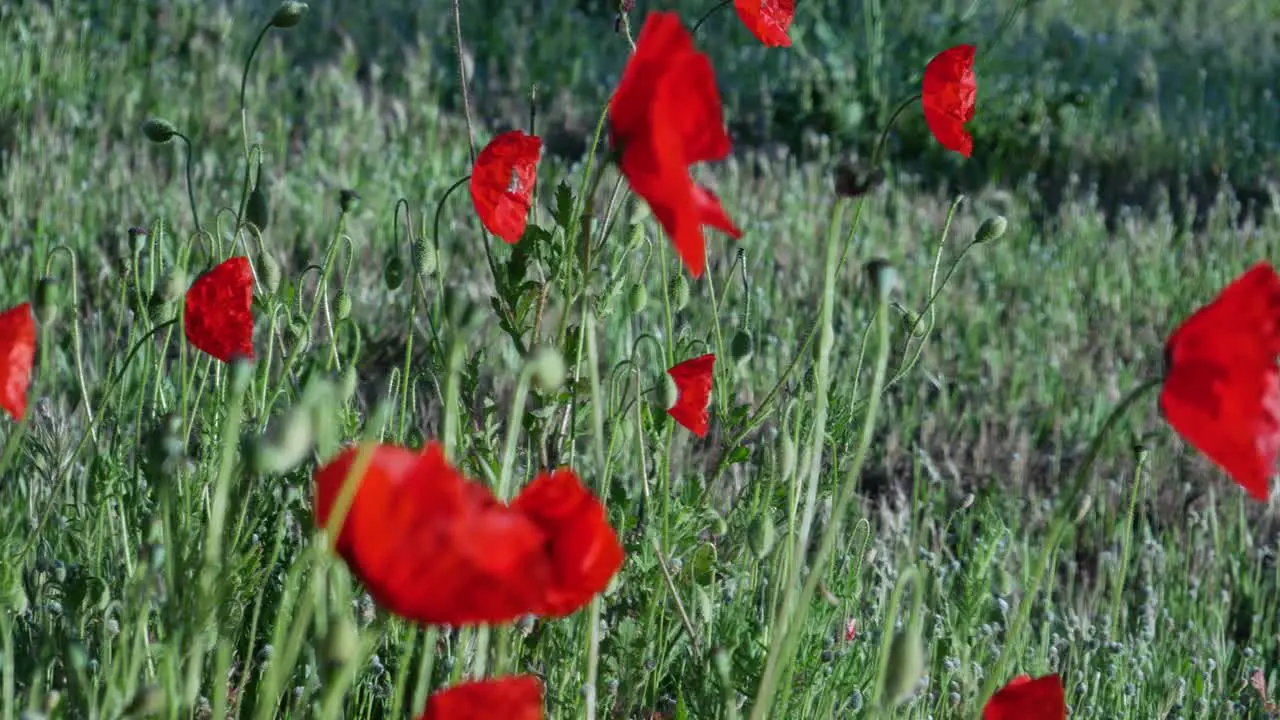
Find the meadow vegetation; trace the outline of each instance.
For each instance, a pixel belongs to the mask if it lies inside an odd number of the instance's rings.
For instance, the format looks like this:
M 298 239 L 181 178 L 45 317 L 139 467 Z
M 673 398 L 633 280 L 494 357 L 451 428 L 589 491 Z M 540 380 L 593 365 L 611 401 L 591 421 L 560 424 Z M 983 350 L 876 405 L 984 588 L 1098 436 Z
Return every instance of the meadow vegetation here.
M 1073 718 L 1269 717 L 1265 692 L 1280 683 L 1280 574 L 1275 517 L 1171 431 L 1149 394 L 1090 445 L 1128 390 L 1161 376 L 1168 333 L 1257 260 L 1276 260 L 1280 241 L 1280 6 L 1269 0 L 801 1 L 787 48 L 763 48 L 728 7 L 708 17 L 695 39 L 715 67 L 734 152 L 696 170 L 743 232 L 739 241 L 708 231 L 706 274 L 691 278 L 651 213 L 612 169 L 584 196 L 596 124 L 648 11 L 676 9 L 691 27 L 715 2 L 637 2 L 623 28 L 610 0 L 463 3 L 457 28 L 447 0 L 313 3 L 297 25 L 268 30 L 246 74 L 245 57 L 278 6 L 270 0 L 142 2 L 11 0 L 0 5 L 0 303 L 37 305 L 39 350 L 27 415 L 0 427 L 0 717 L 417 717 L 431 692 L 497 666 L 541 678 L 548 718 L 977 718 L 988 695 L 1016 673 L 1061 675 Z M 520 486 L 544 468 L 568 463 L 604 504 L 627 558 L 604 594 L 576 614 L 485 631 L 415 625 L 379 608 L 331 551 L 313 516 L 312 477 L 348 443 L 362 438 L 417 449 L 438 438 L 469 477 Z M 977 45 L 978 101 L 970 159 L 936 143 L 915 104 L 900 116 L 875 159 L 886 176 L 844 216 L 833 211 L 837 167 L 868 166 L 894 107 L 917 92 L 928 59 L 959 42 Z M 475 151 L 509 128 L 543 137 L 531 241 L 509 246 L 484 232 L 465 190 Z M 181 296 L 200 274 L 232 255 L 249 256 L 254 271 L 255 365 L 219 362 L 183 341 Z M 709 433 L 697 438 L 666 415 L 666 369 L 705 352 L 717 354 Z M 798 631 L 785 633 L 779 609 L 810 563 L 821 569 Z M 923 652 L 919 673 L 890 651 L 895 635 L 917 628 Z M 249 187 L 262 189 L 261 230 L 238 228 Z M 791 648 L 764 709 L 757 690 L 781 644 Z M 1003 236 L 977 243 L 979 228 L 996 215 L 1008 219 Z M 570 242 L 585 226 L 594 240 L 586 261 Z M 805 342 L 824 311 L 831 341 Z M 1096 449 L 1080 494 L 1070 480 Z M 833 246 L 849 256 L 828 281 Z

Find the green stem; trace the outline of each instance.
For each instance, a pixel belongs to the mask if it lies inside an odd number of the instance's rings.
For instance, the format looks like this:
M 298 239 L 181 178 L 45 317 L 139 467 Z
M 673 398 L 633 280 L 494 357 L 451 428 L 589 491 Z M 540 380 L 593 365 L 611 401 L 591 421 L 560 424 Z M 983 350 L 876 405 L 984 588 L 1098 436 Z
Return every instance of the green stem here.
M 1130 557 L 1134 520 L 1138 501 L 1141 491 L 1144 472 L 1149 455 L 1146 449 L 1140 446 L 1137 449 L 1137 458 L 1132 489 L 1121 542 L 1120 564 L 1114 573 L 1110 615 L 1110 640 L 1117 635 L 1120 622 L 1120 610 Z
M 192 173 L 193 159 L 193 148 L 192 143 L 188 137 L 184 134 L 179 132 L 175 135 L 180 138 L 184 143 L 186 149 L 185 168 L 187 191 L 190 204 L 197 233 L 203 232 L 202 226 L 200 222 L 194 191 L 193 177 Z

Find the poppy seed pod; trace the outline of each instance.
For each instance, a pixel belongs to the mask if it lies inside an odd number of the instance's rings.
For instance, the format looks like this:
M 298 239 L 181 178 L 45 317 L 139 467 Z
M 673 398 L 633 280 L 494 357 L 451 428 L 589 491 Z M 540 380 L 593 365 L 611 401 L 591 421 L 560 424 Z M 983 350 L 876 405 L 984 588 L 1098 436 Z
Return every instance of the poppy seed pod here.
M 348 214 L 354 211 L 358 206 L 361 198 L 357 192 L 351 189 L 342 189 L 339 194 L 339 206 L 341 214 Z
M 879 298 L 886 299 L 898 290 L 900 286 L 900 280 L 895 268 L 886 260 L 881 258 L 877 258 L 867 262 L 864 268 L 872 287 Z
M 559 352 L 549 346 L 542 346 L 533 352 L 529 360 L 533 386 L 540 392 L 546 394 L 556 391 L 564 384 L 567 372 L 565 363 Z
M 404 275 L 403 263 L 399 256 L 397 255 L 391 257 L 384 268 L 384 272 L 383 279 L 388 290 L 394 291 L 400 288 L 403 283 Z
M 250 224 L 256 227 L 260 232 L 265 230 L 269 223 L 270 215 L 267 196 L 262 186 L 262 168 L 260 164 L 257 169 L 257 174 L 254 186 L 247 200 L 245 211 L 245 220 Z
M 1004 216 L 996 215 L 985 220 L 979 227 L 975 234 L 975 238 L 974 242 L 979 244 L 992 242 L 1002 237 L 1006 232 L 1008 225 L 1007 219 Z
M 911 697 L 924 671 L 924 651 L 920 630 L 916 623 L 911 623 L 905 628 L 896 632 L 890 646 L 887 669 L 881 693 L 881 702 L 887 707 L 892 708 Z
M 645 286 L 641 283 L 636 283 L 631 286 L 628 295 L 628 311 L 632 314 L 637 314 L 643 311 L 647 305 L 648 296 Z
M 279 263 L 271 253 L 263 252 L 259 260 L 259 276 L 263 285 L 268 292 L 273 294 L 278 290 L 282 277 L 282 272 Z
M 753 339 L 751 333 L 746 330 L 739 330 L 735 335 L 731 341 L 731 355 L 736 363 L 743 363 L 749 360 L 753 353 Z
M 352 302 L 351 297 L 347 291 L 341 290 L 335 298 L 334 307 L 334 316 L 336 320 L 340 322 L 349 318 L 352 310 Z
M 43 324 L 49 324 L 56 320 L 58 309 L 54 294 L 56 285 L 53 279 L 46 276 L 38 282 L 35 293 L 34 312 L 37 319 Z
M 178 133 L 177 127 L 167 120 L 159 118 L 150 118 L 143 123 L 142 127 L 142 131 L 145 137 L 154 143 L 163 144 L 170 142 Z
M 275 12 L 270 22 L 271 27 L 286 29 L 297 25 L 310 8 L 307 3 L 296 0 L 285 0 Z
M 671 299 L 672 310 L 677 311 L 683 310 L 687 306 L 690 299 L 690 290 L 687 279 L 682 274 L 678 273 L 673 275 L 669 284 L 669 292 Z
M 757 560 L 763 560 L 771 553 L 776 539 L 776 532 L 771 518 L 767 514 L 763 513 L 753 518 L 748 530 L 748 544 L 752 553 Z
M 438 258 L 434 247 L 422 239 L 417 239 L 412 246 L 412 258 L 416 272 L 423 277 L 428 277 L 434 274 L 438 268 Z

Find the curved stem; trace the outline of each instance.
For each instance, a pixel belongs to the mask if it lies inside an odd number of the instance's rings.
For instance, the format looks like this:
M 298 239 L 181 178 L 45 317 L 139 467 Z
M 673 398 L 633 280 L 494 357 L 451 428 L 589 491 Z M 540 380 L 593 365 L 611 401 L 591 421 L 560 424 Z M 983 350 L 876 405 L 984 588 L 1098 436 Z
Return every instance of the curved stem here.
M 185 171 L 188 196 L 197 232 L 202 232 L 203 228 L 200 222 L 197 206 L 194 193 L 194 188 L 192 176 L 193 152 L 192 144 L 189 138 L 183 133 L 175 133 L 184 142 L 186 149 Z
M 77 376 L 93 441 L 98 442 L 97 426 L 95 420 L 90 395 L 87 388 L 84 369 L 81 333 L 78 320 L 79 303 L 78 298 L 78 278 L 76 258 L 75 252 L 65 245 L 58 245 L 51 250 L 45 264 L 45 276 L 50 276 L 54 256 L 60 251 L 65 252 L 69 260 L 71 268 L 71 276 L 70 281 L 73 312 L 71 316 L 73 352 L 75 356 L 75 363 Z
M 732 2 L 732 0 L 723 0 L 702 15 L 699 19 L 692 27 L 690 34 L 695 34 L 705 21 L 717 12 L 729 6 Z

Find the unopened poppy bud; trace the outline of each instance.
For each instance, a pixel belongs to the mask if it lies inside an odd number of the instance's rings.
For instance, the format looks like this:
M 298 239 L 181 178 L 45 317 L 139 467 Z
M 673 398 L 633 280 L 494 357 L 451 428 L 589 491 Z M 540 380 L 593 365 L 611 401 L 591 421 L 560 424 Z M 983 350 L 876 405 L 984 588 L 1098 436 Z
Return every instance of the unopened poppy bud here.
M 254 447 L 254 465 L 258 472 L 269 474 L 277 474 L 290 471 L 305 459 L 312 448 L 314 437 L 310 408 L 295 408 L 288 413 L 274 430 L 271 438 L 262 440 Z
M 438 267 L 438 258 L 434 247 L 423 239 L 416 240 L 412 247 L 412 257 L 415 269 L 420 276 L 428 277 L 435 273 Z
M 776 533 L 772 520 L 765 514 L 760 514 L 753 518 L 748 530 L 748 544 L 751 551 L 757 560 L 764 560 L 770 553 L 774 546 Z
M 924 337 L 926 329 L 920 315 L 910 310 L 904 310 L 902 317 L 902 330 L 912 337 Z
M 345 320 L 350 317 L 352 306 L 351 296 L 345 290 L 341 290 L 335 298 L 334 307 L 334 315 L 336 320 L 340 322 Z
M 739 363 L 743 363 L 749 360 L 753 353 L 753 339 L 751 333 L 746 330 L 739 330 L 734 336 L 731 342 L 731 355 L 734 361 Z
M 531 379 L 534 387 L 540 392 L 546 394 L 556 391 L 564 384 L 566 376 L 566 365 L 559 352 L 549 346 L 542 346 L 535 350 L 530 358 Z
M 728 525 L 724 518 L 718 513 L 712 510 L 712 520 L 711 533 L 715 536 L 724 536 L 728 531 Z
M 615 299 L 616 293 L 610 289 L 596 297 L 593 307 L 594 313 L 597 320 L 604 320 L 611 316 L 613 312 L 613 304 Z
M 636 283 L 631 286 L 628 296 L 628 311 L 632 314 L 637 314 L 643 311 L 647 304 L 648 297 L 646 287 L 641 283 Z
M 784 478 L 791 476 L 796 470 L 798 458 L 796 445 L 793 438 L 789 434 L 784 434 L 781 439 L 779 453 L 780 469 Z
M 262 168 L 259 164 L 254 186 L 247 200 L 245 211 L 245 220 L 254 226 L 261 232 L 268 226 L 270 215 L 267 196 L 262 186 Z
M 339 383 L 340 396 L 343 402 L 349 402 L 354 395 L 357 389 L 358 381 L 358 375 L 353 365 L 348 365 L 344 370 Z
M 349 189 L 342 189 L 339 194 L 339 207 L 342 214 L 348 214 L 354 211 L 358 207 L 360 200 L 360 196 L 356 191 Z
M 323 642 L 323 662 L 331 669 L 342 668 L 352 661 L 358 656 L 360 648 L 360 633 L 354 621 L 347 613 L 343 612 L 331 620 Z
M 975 234 L 975 243 L 988 243 L 997 240 L 1003 236 L 1007 230 L 1008 224 L 1007 220 L 1004 216 L 996 215 L 985 220 L 979 227 Z
M 835 188 L 837 195 L 850 198 L 860 197 L 874 190 L 883 183 L 885 176 L 884 171 L 879 168 L 867 169 L 851 162 L 843 163 L 837 167 L 835 175 Z
M 177 127 L 167 120 L 159 118 L 152 118 L 145 121 L 142 126 L 143 133 L 148 140 L 158 144 L 164 144 L 170 142 L 178 133 Z
M 298 24 L 309 9 L 308 3 L 300 2 L 296 0 L 285 0 L 276 11 L 271 20 L 270 24 L 274 27 L 282 29 L 290 28 Z
M 259 274 L 262 284 L 269 293 L 273 294 L 278 290 L 282 277 L 282 273 L 280 265 L 273 255 L 264 252 L 260 257 L 259 266 Z
M 682 274 L 678 273 L 673 275 L 669 284 L 669 293 L 673 310 L 678 311 L 682 310 L 687 306 L 690 299 L 690 290 L 687 279 Z
M 290 324 L 289 329 L 289 339 L 293 352 L 298 353 L 303 352 L 310 346 L 311 338 L 311 331 L 309 326 L 304 320 L 298 319 Z
M 123 710 L 123 714 L 128 717 L 143 717 L 158 714 L 166 708 L 166 697 L 163 689 L 158 685 L 145 685 L 137 691 Z
M 665 373 L 659 379 L 659 384 L 660 394 L 659 399 L 663 409 L 669 409 L 673 407 L 679 399 L 679 391 L 674 379 Z
M 1079 504 L 1075 519 L 1075 523 L 1078 524 L 1082 522 L 1088 514 L 1091 509 L 1093 500 L 1091 495 L 1085 495 Z
M 157 324 L 169 321 L 172 317 L 177 308 L 170 308 L 170 303 L 164 298 L 162 289 L 158 289 L 156 292 L 152 293 L 148 300 L 147 307 L 147 314 L 153 323 Z
M 924 650 L 919 628 L 909 626 L 896 632 L 890 646 L 887 669 L 880 697 L 885 706 L 890 708 L 895 707 L 912 695 L 924 672 Z
M 967 493 L 964 497 L 960 506 L 960 510 L 966 510 L 971 507 L 974 503 L 976 499 L 974 493 Z
M 395 291 L 403 284 L 403 264 L 398 255 L 391 257 L 384 268 L 384 281 L 388 290 Z
M 170 270 L 165 276 L 161 285 L 160 292 L 163 298 L 167 302 L 171 302 L 176 300 L 184 295 L 188 285 L 186 274 L 176 267 Z
M 731 687 L 731 655 L 722 647 L 716 647 L 713 653 L 713 663 L 718 676 L 722 684 L 726 687 Z
M 34 308 L 36 317 L 42 325 L 51 323 L 56 319 L 58 308 L 54 297 L 56 285 L 53 279 L 46 276 L 39 281 L 36 288 Z
M 631 226 L 629 235 L 628 246 L 631 248 L 637 248 L 645 241 L 645 234 L 644 225 L 637 223 Z
M 879 298 L 886 299 L 899 289 L 900 281 L 896 270 L 886 259 L 878 258 L 867 262 L 864 268 L 872 287 Z
M 230 370 L 230 379 L 233 392 L 242 393 L 246 391 L 253 377 L 253 362 L 247 358 L 241 356 L 237 356 L 232 359 Z

